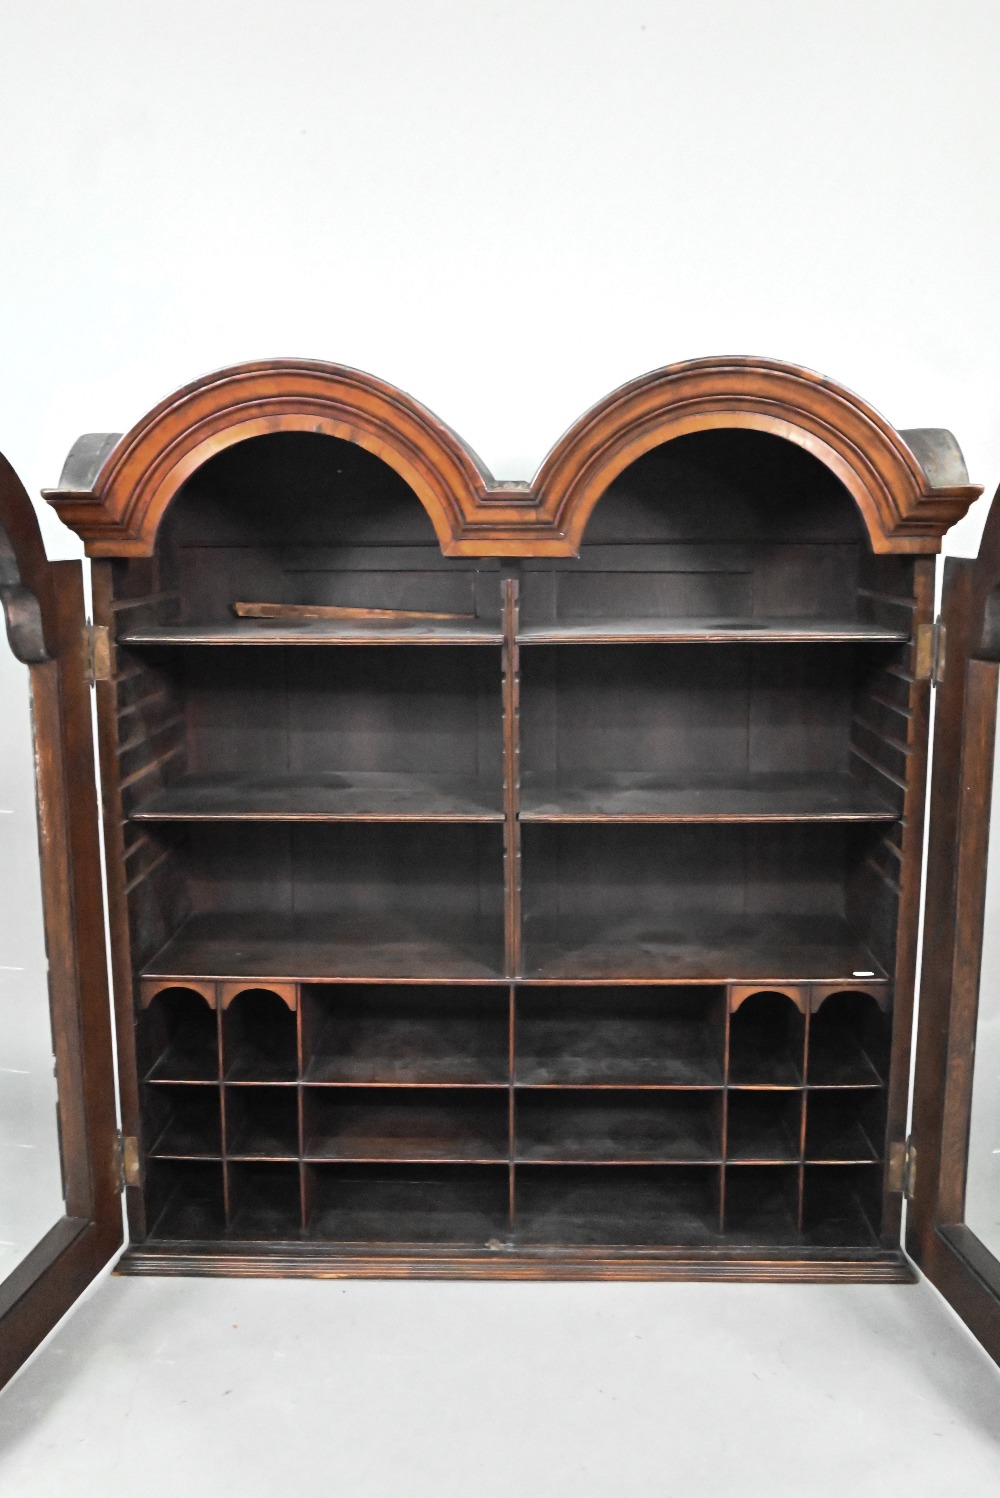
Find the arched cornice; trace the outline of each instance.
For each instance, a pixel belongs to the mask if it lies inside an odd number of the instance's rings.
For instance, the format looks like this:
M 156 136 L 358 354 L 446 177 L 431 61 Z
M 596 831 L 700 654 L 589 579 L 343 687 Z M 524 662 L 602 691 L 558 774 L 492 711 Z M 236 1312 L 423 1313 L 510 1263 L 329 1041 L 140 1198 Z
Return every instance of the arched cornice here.
M 83 438 L 70 457 L 59 487 L 44 493 L 66 524 L 82 537 L 91 556 L 146 556 L 152 553 L 159 524 L 174 495 L 187 478 L 212 455 L 247 438 L 282 431 L 318 432 L 357 443 L 390 465 L 414 491 L 427 510 L 443 549 L 447 551 L 491 480 L 468 449 L 444 424 L 408 395 L 371 376 L 345 367 L 313 361 L 282 360 L 236 366 L 205 377 L 171 395 L 107 450 L 98 437 Z M 80 474 L 89 454 L 97 460 L 96 472 Z
M 710 358 L 678 364 L 651 373 L 618 389 L 584 415 L 564 436 L 544 462 L 534 484 L 543 510 L 576 552 L 594 506 L 615 478 L 631 463 L 656 446 L 684 434 L 720 428 L 746 428 L 778 436 L 808 450 L 836 475 L 855 499 L 875 552 L 933 552 L 939 550 L 943 532 L 963 516 L 981 490 L 969 484 L 958 447 L 947 432 L 910 433 L 937 482 L 933 482 L 907 441 L 867 403 L 826 378 L 793 365 L 751 358 Z
M 748 428 L 782 437 L 809 451 L 837 476 L 854 498 L 876 552 L 935 552 L 945 530 L 963 516 L 981 490 L 969 484 L 954 438 L 939 432 L 900 434 L 860 398 L 815 373 L 775 361 L 746 358 L 712 358 L 670 366 L 623 386 L 586 413 L 554 447 L 531 484 L 499 484 L 451 430 L 410 397 L 369 375 L 335 365 L 300 360 L 241 365 L 201 379 L 165 400 L 122 439 L 84 438 L 75 448 L 58 489 L 45 492 L 63 520 L 80 535 L 92 556 L 151 555 L 160 520 L 183 481 L 213 454 L 248 437 L 288 430 L 319 432 L 357 442 L 393 467 L 424 504 L 446 555 L 573 556 L 579 548 L 588 518 L 601 495 L 626 467 L 653 447 L 687 433 L 726 427 Z

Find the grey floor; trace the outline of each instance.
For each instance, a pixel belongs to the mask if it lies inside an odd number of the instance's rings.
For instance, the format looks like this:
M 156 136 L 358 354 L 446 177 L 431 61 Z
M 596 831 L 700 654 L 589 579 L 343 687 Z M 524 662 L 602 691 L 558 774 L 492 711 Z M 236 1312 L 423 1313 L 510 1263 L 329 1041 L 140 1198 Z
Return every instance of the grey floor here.
M 270 1498 L 293 1493 L 451 1498 L 518 1494 L 581 1498 L 641 1495 L 893 1498 L 1000 1494 L 1000 1374 L 929 1287 L 369 1283 L 105 1279 L 0 1398 L 0 1493 L 6 1498 L 168 1498 Z

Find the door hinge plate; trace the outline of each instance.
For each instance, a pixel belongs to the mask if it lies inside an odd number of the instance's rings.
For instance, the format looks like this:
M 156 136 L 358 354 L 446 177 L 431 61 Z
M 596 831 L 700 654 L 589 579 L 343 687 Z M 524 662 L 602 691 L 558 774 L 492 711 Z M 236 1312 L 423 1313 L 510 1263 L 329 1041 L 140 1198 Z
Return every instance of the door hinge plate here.
M 111 679 L 111 647 L 108 627 L 88 624 L 84 628 L 84 655 L 86 680 L 90 684 Z
M 114 1173 L 117 1180 L 119 1192 L 130 1186 L 138 1186 L 142 1185 L 138 1140 L 133 1136 L 124 1136 L 121 1131 L 116 1131 L 114 1147 Z
M 932 623 L 919 625 L 916 632 L 915 649 L 915 675 L 917 680 L 929 680 L 934 687 L 941 684 L 944 675 L 946 655 L 946 627 L 939 618 Z
M 909 1200 L 914 1196 L 917 1159 L 917 1150 L 911 1139 L 890 1145 L 888 1169 L 888 1185 L 890 1191 L 900 1192 Z

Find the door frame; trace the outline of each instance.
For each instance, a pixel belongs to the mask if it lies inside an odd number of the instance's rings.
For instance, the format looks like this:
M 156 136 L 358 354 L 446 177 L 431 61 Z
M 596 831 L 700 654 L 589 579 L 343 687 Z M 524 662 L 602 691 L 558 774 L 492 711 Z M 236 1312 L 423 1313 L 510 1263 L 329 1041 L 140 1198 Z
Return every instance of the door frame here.
M 58 1117 L 66 1213 L 0 1285 L 0 1388 L 11 1377 L 123 1243 L 111 1021 L 108 986 L 82 566 L 78 561 L 48 562 L 32 503 L 9 463 L 0 455 L 0 603 L 12 652 L 29 668 L 44 925 L 49 972 L 49 998 L 58 1090 Z
M 976 561 L 951 558 L 946 562 L 942 611 L 944 661 L 937 701 L 933 751 L 923 957 L 911 1139 L 913 1176 L 907 1222 L 907 1251 L 998 1363 L 1000 1359 L 1000 1263 L 963 1223 L 982 949 L 1000 668 L 1000 495 L 997 491 Z

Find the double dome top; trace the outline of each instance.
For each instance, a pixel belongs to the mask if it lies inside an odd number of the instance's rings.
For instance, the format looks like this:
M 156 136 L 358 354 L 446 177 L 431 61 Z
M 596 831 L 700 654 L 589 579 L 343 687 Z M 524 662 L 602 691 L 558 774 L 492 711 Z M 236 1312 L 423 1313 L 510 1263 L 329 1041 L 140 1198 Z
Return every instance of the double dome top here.
M 395 469 L 424 505 L 446 556 L 574 556 L 591 512 L 614 479 L 639 457 L 675 437 L 713 429 L 750 429 L 794 443 L 824 464 L 853 496 L 875 552 L 932 553 L 982 490 L 970 484 L 958 444 L 949 432 L 937 429 L 898 432 L 868 404 L 825 377 L 783 362 L 742 357 L 718 357 L 671 365 L 624 385 L 593 407 L 557 442 L 530 483 L 499 483 L 454 432 L 411 397 L 375 377 L 338 365 L 312 361 L 280 360 L 240 365 L 204 377 L 165 399 L 124 436 L 90 434 L 73 445 L 58 487 L 45 495 L 94 557 L 152 555 L 160 522 L 180 486 L 210 457 L 247 438 L 288 430 L 320 433 L 355 442 Z

